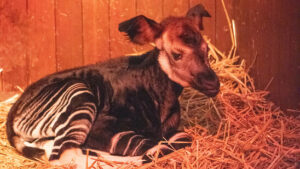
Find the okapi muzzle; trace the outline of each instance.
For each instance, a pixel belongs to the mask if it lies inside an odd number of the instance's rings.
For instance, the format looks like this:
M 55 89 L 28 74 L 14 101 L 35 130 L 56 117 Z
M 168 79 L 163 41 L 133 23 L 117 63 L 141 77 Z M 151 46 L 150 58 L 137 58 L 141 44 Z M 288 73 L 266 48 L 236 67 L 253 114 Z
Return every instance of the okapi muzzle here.
M 209 97 L 213 97 L 217 95 L 219 91 L 220 85 L 218 77 L 217 78 L 216 74 L 211 68 L 207 67 L 207 69 L 196 74 L 192 83 L 191 86 L 196 89 L 203 93 Z

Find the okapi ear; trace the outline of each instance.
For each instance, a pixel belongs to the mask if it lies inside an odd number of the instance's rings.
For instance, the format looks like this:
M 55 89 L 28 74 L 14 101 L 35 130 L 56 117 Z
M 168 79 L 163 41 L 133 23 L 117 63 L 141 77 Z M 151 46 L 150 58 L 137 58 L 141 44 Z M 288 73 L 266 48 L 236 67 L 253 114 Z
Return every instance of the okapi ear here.
M 155 21 L 148 18 L 142 15 L 140 15 L 128 20 L 123 22 L 119 24 L 119 31 L 121 32 L 125 32 L 133 43 L 136 43 L 142 45 L 148 43 L 154 42 L 157 37 L 159 37 L 159 36 L 161 32 L 161 28 L 160 24 L 156 23 Z
M 203 17 L 211 17 L 211 16 L 206 10 L 202 4 L 199 4 L 197 5 L 192 8 L 190 8 L 186 15 L 187 16 L 185 17 L 192 18 L 197 25 L 199 25 L 200 30 L 203 30 L 203 23 L 202 21 Z

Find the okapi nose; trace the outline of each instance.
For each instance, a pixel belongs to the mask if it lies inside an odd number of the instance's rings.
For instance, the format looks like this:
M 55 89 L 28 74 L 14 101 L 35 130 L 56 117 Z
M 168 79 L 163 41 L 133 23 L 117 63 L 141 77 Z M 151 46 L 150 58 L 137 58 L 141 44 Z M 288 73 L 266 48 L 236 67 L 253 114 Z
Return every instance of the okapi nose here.
M 203 80 L 212 81 L 214 80 L 216 76 L 214 72 L 209 70 L 209 71 L 199 73 L 197 76 L 199 80 Z
M 208 71 L 202 72 L 197 74 L 197 79 L 198 83 L 200 83 L 206 91 L 207 90 L 214 90 L 218 91 L 220 87 L 220 83 L 218 78 L 213 70 L 209 69 Z

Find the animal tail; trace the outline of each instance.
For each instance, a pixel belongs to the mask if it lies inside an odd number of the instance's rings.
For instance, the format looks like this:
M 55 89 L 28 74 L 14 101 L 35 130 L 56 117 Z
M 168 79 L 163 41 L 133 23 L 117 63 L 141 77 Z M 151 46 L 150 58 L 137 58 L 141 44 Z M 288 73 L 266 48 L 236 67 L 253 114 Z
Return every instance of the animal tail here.
M 18 152 L 19 152 L 24 156 L 30 159 L 31 159 L 35 160 L 41 158 L 44 154 L 45 156 L 45 151 L 46 150 L 35 147 L 33 147 L 25 145 L 25 142 L 20 136 L 16 135 L 12 137 L 12 139 L 14 146 Z
M 31 159 L 35 159 L 40 157 L 45 154 L 45 151 L 42 149 L 34 147 L 30 147 L 25 145 L 25 140 L 24 140 L 17 134 L 15 132 L 13 128 L 13 118 L 18 106 L 18 105 L 17 101 L 12 107 L 9 112 L 7 117 L 6 126 L 6 130 L 7 138 L 11 146 L 16 148 L 16 150 L 24 156 Z

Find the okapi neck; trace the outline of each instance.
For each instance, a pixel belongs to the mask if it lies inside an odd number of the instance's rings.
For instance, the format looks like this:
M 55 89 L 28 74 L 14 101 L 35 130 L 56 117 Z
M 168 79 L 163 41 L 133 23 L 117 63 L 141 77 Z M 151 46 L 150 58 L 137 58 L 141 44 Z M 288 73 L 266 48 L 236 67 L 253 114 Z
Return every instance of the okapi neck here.
M 144 75 L 138 75 L 143 78 L 139 80 L 143 81 L 143 85 L 147 86 L 147 84 L 157 89 L 154 89 L 161 92 L 168 89 L 163 89 L 166 88 L 171 87 L 172 91 L 174 91 L 177 96 L 179 96 L 184 88 L 179 84 L 170 79 L 168 75 L 163 69 L 160 64 L 158 59 L 161 51 L 157 48 L 154 48 L 154 49 L 147 52 L 141 55 L 137 56 L 133 56 L 129 57 L 128 64 L 128 69 L 135 70 L 139 71 L 135 73 L 142 74 Z

